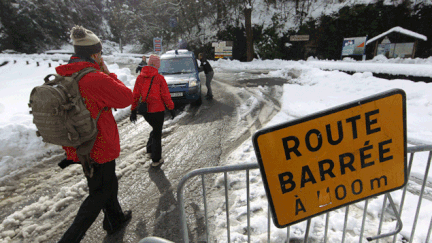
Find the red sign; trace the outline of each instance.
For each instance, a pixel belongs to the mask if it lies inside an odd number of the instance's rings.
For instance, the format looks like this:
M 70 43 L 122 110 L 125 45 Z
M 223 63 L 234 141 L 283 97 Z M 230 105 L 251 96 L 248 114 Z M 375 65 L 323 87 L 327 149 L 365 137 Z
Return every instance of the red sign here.
M 162 40 L 161 38 L 157 38 L 157 37 L 153 39 L 154 51 L 156 52 L 160 52 L 162 51 L 162 47 L 161 42 L 162 44 Z

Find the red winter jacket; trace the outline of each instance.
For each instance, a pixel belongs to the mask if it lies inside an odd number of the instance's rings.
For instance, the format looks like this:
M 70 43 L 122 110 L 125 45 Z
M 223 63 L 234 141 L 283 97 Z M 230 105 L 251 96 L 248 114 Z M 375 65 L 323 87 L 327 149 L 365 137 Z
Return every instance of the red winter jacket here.
M 146 101 L 148 105 L 148 112 L 151 113 L 165 111 L 165 106 L 170 110 L 174 109 L 174 104 L 171 97 L 167 84 L 163 76 L 159 74 L 157 69 L 153 67 L 149 66 L 144 66 L 136 80 L 133 92 L 133 102 L 130 110 L 135 110 L 138 105 L 140 97 L 142 96 L 142 100 L 145 100 L 147 95 L 152 77 L 154 77 L 150 92 L 148 96 Z
M 124 108 L 132 104 L 132 91 L 124 85 L 119 79 L 118 81 L 116 74 L 112 73 L 108 75 L 100 71 L 97 71 L 85 75 L 79 82 L 79 88 L 82 96 L 85 100 L 86 107 L 90 112 L 92 117 L 96 119 L 99 111 L 105 107 L 114 108 Z M 96 141 L 90 155 L 96 162 L 102 164 L 113 160 L 119 157 L 120 151 L 120 146 L 119 135 L 116 122 L 112 113 L 111 108 L 107 110 L 103 110 L 97 123 L 98 133 Z M 87 67 L 93 67 L 100 70 L 99 65 L 85 61 L 81 61 L 56 67 L 57 74 L 64 76 L 70 76 L 74 73 Z M 66 152 L 68 160 L 79 161 L 74 147 L 62 147 Z M 77 59 L 75 56 L 70 59 Z

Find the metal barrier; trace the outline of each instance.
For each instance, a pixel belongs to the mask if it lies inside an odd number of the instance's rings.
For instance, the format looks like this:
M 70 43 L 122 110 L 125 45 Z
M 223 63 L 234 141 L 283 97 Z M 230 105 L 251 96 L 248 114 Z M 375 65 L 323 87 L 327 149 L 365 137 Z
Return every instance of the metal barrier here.
M 139 243 L 175 243 L 173 242 L 162 238 L 156 237 L 147 237 L 143 239 L 138 242 Z
M 431 162 L 432 149 L 432 145 L 424 145 L 418 146 L 408 147 L 407 153 L 409 154 L 408 161 L 407 170 L 409 181 L 406 186 L 401 189 L 402 194 L 398 208 L 389 193 L 379 197 L 384 197 L 379 223 L 377 231 L 378 236 L 367 237 L 367 241 L 376 240 L 377 243 L 379 238 L 386 237 L 386 242 L 396 242 L 398 233 L 402 230 L 402 224 L 409 228 L 409 224 L 399 221 L 402 214 L 407 193 L 407 189 L 411 179 L 415 179 L 417 184 L 421 180 L 421 189 L 417 191 L 419 199 L 417 205 L 416 211 L 409 236 L 407 238 L 407 233 L 403 236 L 404 240 L 400 242 L 418 243 L 414 239 L 416 233 L 417 225 L 423 200 L 425 196 L 425 189 L 428 183 L 427 180 Z M 189 180 L 197 176 L 201 176 L 202 191 L 205 222 L 205 242 L 209 242 L 209 222 L 207 199 L 207 187 L 205 181 L 205 175 L 209 175 L 219 173 L 224 173 L 225 202 L 227 242 L 231 242 L 230 218 L 229 207 L 228 188 L 228 172 L 235 172 L 246 171 L 246 177 L 247 226 L 247 238 L 249 243 L 251 240 L 251 228 L 250 219 L 251 215 L 250 202 L 250 182 L 249 176 L 250 170 L 259 169 L 258 164 L 244 164 L 216 167 L 205 168 L 194 170 L 185 175 L 180 182 L 177 189 L 177 196 L 179 205 L 181 225 L 181 230 L 183 238 L 183 242 L 189 243 L 189 236 L 185 208 L 184 188 Z M 411 178 L 410 176 L 415 154 L 421 152 L 429 152 L 423 178 Z M 384 221 L 384 214 L 388 199 L 394 212 L 393 225 L 396 220 L 396 226 L 393 233 L 382 233 L 383 225 L 389 224 L 388 219 Z M 369 223 L 366 221 L 369 199 L 366 199 L 363 211 L 363 215 L 361 225 L 358 242 L 362 243 L 365 227 Z M 329 220 L 330 215 L 333 211 L 326 213 L 324 235 L 318 242 L 328 242 Z M 340 242 L 344 243 L 346 238 L 348 217 L 350 205 L 345 207 L 345 214 L 342 238 Z M 304 236 L 303 242 L 308 242 L 309 238 L 311 224 L 311 220 L 322 215 L 318 215 L 313 218 L 308 219 Z M 424 242 L 431 243 L 432 219 L 432 215 L 425 215 L 430 218 L 426 237 Z M 270 210 L 268 207 L 267 226 L 267 242 L 270 242 L 271 230 L 271 217 Z M 290 242 L 290 225 L 287 229 L 285 242 Z M 428 193 L 426 193 L 431 201 L 432 199 Z M 390 239 L 393 234 L 393 240 Z

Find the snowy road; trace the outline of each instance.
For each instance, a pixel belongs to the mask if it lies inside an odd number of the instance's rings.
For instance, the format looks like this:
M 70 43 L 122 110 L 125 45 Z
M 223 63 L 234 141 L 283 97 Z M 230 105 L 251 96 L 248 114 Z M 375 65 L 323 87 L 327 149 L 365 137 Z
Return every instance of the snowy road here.
M 179 226 L 176 193 L 177 184 L 186 173 L 197 168 L 215 166 L 227 159 L 228 155 L 268 121 L 280 110 L 279 98 L 282 94 L 282 84 L 288 81 L 280 78 L 257 79 L 256 74 L 216 72 L 212 85 L 215 98 L 211 101 L 203 100 L 203 104 L 199 107 L 186 106 L 183 111 L 177 111 L 177 115 L 173 121 L 167 113 L 163 130 L 163 155 L 166 163 L 159 169 L 150 168 L 150 158 L 145 155 L 145 145 L 151 128 L 141 116 L 135 124 L 131 124 L 127 116 L 118 122 L 122 152 L 118 159 L 116 168 L 119 179 L 119 199 L 123 209 L 133 209 L 133 218 L 124 231 L 116 235 L 108 237 L 102 227 L 103 213 L 93 224 L 82 242 L 137 242 L 146 236 L 156 236 L 179 242 Z M 15 242 L 57 242 L 72 222 L 81 203 L 87 194 L 87 187 L 80 166 L 74 165 L 62 170 L 56 165 L 64 156 L 60 150 L 44 158 L 44 162 L 30 172 L 23 172 L 15 176 L 5 188 L 6 197 L 0 203 L 0 222 L 13 213 L 23 215 L 25 221 L 22 226 L 9 232 Z M 191 242 L 196 242 L 202 229 L 198 227 L 192 230 L 190 237 Z M 186 192 L 187 198 L 193 198 L 196 192 L 191 185 Z M 196 207 L 196 212 L 191 212 L 190 217 L 199 217 L 201 208 Z M 203 85 L 203 94 L 207 90 Z M 30 215 L 41 215 L 41 217 L 34 217 Z

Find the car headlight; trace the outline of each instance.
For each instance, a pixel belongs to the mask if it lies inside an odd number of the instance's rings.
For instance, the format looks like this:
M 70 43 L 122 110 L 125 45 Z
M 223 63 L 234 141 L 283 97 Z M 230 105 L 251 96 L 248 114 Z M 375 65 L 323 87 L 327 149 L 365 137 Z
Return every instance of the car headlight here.
M 189 87 L 192 87 L 197 86 L 197 80 L 193 80 L 189 81 Z

